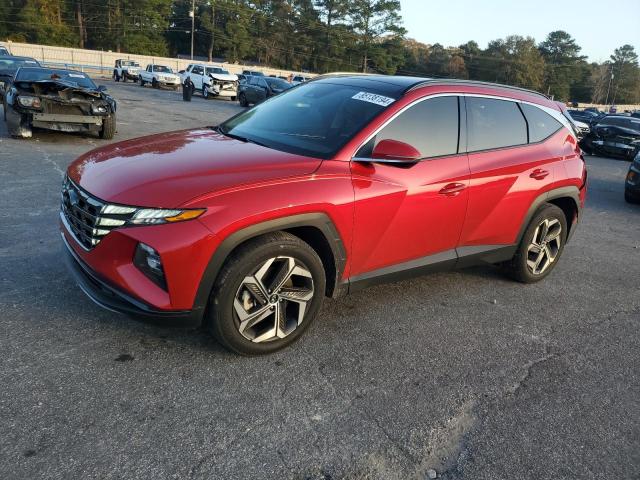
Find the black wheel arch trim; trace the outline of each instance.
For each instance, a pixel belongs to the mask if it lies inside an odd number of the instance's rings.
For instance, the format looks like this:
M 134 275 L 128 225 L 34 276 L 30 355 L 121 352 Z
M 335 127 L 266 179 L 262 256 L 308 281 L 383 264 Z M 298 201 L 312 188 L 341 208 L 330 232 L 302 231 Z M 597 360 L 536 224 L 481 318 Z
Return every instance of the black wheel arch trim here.
M 292 229 L 302 227 L 312 227 L 318 229 L 324 237 L 332 252 L 335 264 L 335 279 L 327 278 L 328 291 L 335 297 L 341 294 L 340 281 L 346 262 L 346 251 L 341 238 L 333 222 L 327 214 L 318 212 L 294 215 L 266 221 L 241 229 L 227 236 L 214 252 L 201 279 L 194 302 L 193 309 L 198 310 L 203 314 L 207 306 L 212 288 L 224 263 L 235 248 L 246 241 L 267 233 Z M 332 284 L 329 288 L 330 281 Z
M 533 201 L 528 210 L 521 225 L 515 244 L 519 245 L 531 220 L 540 207 L 540 206 L 553 200 L 564 198 L 568 198 L 574 201 L 578 221 L 581 217 L 582 212 L 580 198 L 580 190 L 575 186 L 567 186 L 558 188 L 542 193 Z M 569 230 L 567 240 L 569 240 L 574 230 L 572 223 L 568 220 L 567 225 Z

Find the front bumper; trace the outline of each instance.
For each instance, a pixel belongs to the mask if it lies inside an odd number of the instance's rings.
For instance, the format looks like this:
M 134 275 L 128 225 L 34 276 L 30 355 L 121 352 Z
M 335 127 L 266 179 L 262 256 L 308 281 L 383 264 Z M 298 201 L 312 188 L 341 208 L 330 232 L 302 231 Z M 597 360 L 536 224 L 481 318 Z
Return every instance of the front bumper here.
M 113 285 L 91 269 L 86 263 L 82 261 L 69 244 L 64 234 L 61 234 L 66 253 L 65 258 L 68 269 L 81 290 L 96 304 L 110 311 L 155 319 L 176 320 L 182 326 L 197 326 L 201 324 L 202 317 L 201 312 L 188 310 L 170 311 L 160 311 L 138 299 L 134 298 Z

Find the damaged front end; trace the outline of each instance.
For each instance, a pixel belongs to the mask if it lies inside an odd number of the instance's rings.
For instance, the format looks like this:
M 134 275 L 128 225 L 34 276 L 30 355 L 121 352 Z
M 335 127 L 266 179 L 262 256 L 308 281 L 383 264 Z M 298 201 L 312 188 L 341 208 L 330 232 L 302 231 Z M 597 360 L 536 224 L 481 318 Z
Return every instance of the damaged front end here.
M 100 89 L 93 89 L 83 88 L 66 81 L 53 79 L 28 82 L 16 82 L 7 101 L 9 107 L 7 111 L 7 125 L 11 136 L 31 137 L 31 128 L 40 128 L 64 132 L 75 132 L 88 133 L 100 135 L 106 122 L 115 112 L 116 105 L 114 100 Z
M 581 141 L 581 147 L 586 151 L 590 153 L 596 153 L 631 160 L 640 152 L 640 131 L 615 125 L 597 125 L 592 128 L 590 133 Z

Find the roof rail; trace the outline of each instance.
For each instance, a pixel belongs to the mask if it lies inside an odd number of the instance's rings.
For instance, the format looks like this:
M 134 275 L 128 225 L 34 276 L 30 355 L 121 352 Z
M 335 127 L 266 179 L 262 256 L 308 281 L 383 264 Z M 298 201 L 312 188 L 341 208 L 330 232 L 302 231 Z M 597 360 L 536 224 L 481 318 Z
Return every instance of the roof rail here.
M 540 96 L 546 99 L 551 99 L 546 95 L 536 91 L 519 87 L 495 83 L 479 81 L 459 79 L 443 79 L 441 78 L 437 79 L 433 78 L 431 79 L 427 79 L 420 81 L 406 89 L 405 93 L 424 86 L 435 85 L 468 85 L 472 86 L 476 85 L 493 87 L 524 92 Z

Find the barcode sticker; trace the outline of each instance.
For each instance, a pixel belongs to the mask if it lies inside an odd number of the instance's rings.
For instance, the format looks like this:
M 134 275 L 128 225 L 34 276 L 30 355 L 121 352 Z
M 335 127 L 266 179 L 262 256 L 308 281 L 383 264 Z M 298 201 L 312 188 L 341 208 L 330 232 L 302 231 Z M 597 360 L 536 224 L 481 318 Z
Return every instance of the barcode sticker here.
M 376 104 L 381 106 L 385 106 L 385 107 L 389 105 L 395 101 L 395 99 L 388 97 L 380 95 L 367 92 L 360 92 L 351 97 L 354 99 Z

